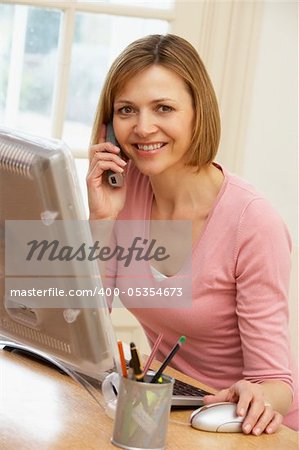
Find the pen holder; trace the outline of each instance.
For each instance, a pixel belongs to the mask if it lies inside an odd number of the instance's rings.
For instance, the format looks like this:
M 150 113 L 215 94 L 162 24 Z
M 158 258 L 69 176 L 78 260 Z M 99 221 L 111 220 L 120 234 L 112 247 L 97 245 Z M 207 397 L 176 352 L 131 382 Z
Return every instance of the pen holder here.
M 121 376 L 119 389 L 112 441 L 114 445 L 127 450 L 148 449 L 162 450 L 166 448 L 166 438 L 174 381 L 173 379 L 163 374 L 161 383 L 149 383 L 153 375 L 146 375 L 143 382 L 139 382 Z

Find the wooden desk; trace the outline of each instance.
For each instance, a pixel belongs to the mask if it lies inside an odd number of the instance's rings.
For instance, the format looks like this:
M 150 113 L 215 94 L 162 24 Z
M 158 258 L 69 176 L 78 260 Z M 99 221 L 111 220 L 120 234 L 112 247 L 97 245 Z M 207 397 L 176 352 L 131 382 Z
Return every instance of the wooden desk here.
M 0 349 L 1 398 L 0 403 L 0 449 L 5 450 L 14 450 L 18 448 L 22 450 L 66 450 L 94 450 L 117 449 L 110 442 L 113 423 L 83 387 L 68 377 L 59 373 L 52 369 L 19 355 L 11 354 Z M 168 430 L 167 450 L 241 450 L 268 449 L 266 450 L 298 449 L 298 434 L 283 426 L 275 435 L 248 436 L 241 434 L 227 434 L 203 432 L 193 429 L 187 425 L 190 411 L 171 412 L 171 419 Z M 191 381 L 188 377 L 180 376 L 184 381 Z M 176 423 L 171 421 L 178 421 L 186 423 L 186 425 Z M 192 382 L 200 387 L 200 383 Z

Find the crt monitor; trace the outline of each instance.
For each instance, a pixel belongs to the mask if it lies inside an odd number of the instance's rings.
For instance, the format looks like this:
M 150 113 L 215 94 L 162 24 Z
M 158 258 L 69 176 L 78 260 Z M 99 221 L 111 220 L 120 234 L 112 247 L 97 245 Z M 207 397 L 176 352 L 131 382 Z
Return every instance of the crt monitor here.
M 45 279 L 37 272 L 36 278 L 33 270 L 29 275 L 21 271 L 26 268 L 26 262 L 22 265 L 17 254 L 17 259 L 11 263 L 11 256 L 22 235 L 39 223 L 51 232 L 58 223 L 65 242 L 87 242 L 92 238 L 85 213 L 74 162 L 69 149 L 59 140 L 40 138 L 0 126 L 0 267 L 1 271 L 0 296 L 0 340 L 2 344 L 9 341 L 34 352 L 45 354 L 64 366 L 94 378 L 101 378 L 99 375 L 114 368 L 115 340 L 109 312 L 103 295 L 95 296 L 91 305 L 86 303 L 84 296 L 61 299 L 62 303 L 54 304 L 52 298 L 47 299 L 38 297 L 28 306 L 29 297 L 11 295 L 11 288 L 39 285 L 41 279 Z M 49 281 L 54 288 L 56 284 L 66 282 L 77 289 L 80 285 L 82 278 L 78 277 L 78 267 L 70 261 L 66 278 L 60 277 L 59 263 L 52 266 L 58 268 L 58 273 L 51 274 Z M 84 286 L 100 289 L 102 285 L 98 267 L 90 263 L 83 268 Z

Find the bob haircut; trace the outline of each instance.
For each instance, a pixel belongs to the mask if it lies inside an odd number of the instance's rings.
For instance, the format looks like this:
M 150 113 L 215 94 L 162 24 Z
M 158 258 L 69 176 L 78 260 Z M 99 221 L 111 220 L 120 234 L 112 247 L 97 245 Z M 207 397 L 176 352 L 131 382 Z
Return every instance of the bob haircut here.
M 106 77 L 99 101 L 93 127 L 91 141 L 92 146 L 98 142 L 101 124 L 106 124 L 113 120 L 113 106 L 116 95 L 121 91 L 128 80 L 141 71 L 153 65 L 159 65 L 173 71 L 183 79 L 192 97 L 193 101 L 195 116 L 193 133 L 190 146 L 190 151 L 186 164 L 197 167 L 198 170 L 205 165 L 213 161 L 217 152 L 220 138 L 220 118 L 217 100 L 214 89 L 204 65 L 194 47 L 187 40 L 172 34 L 165 35 L 150 35 L 137 40 L 130 44 L 114 61 Z

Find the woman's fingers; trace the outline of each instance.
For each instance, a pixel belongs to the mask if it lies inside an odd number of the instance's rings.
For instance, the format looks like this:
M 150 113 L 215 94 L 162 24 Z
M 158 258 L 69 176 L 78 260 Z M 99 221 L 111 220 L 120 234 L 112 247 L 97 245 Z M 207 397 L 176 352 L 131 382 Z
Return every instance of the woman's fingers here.
M 87 185 L 91 186 L 95 181 L 97 185 L 101 184 L 102 180 L 102 176 L 104 172 L 108 170 L 112 170 L 113 172 L 122 173 L 124 172 L 124 169 L 116 164 L 110 161 L 101 161 L 97 164 L 95 164 L 93 168 L 89 171 L 86 179 L 87 183 Z
M 93 145 L 89 148 L 89 161 L 91 162 L 96 152 L 104 152 L 106 151 L 114 153 L 119 153 L 120 149 L 116 146 L 111 143 L 112 142 L 107 142 L 107 127 L 104 123 L 100 126 L 100 130 L 98 139 L 98 143 Z
M 271 421 L 266 427 L 265 432 L 269 434 L 276 432 L 279 428 L 282 423 L 283 417 L 281 414 L 276 411 L 274 411 L 274 416 Z
M 100 127 L 99 137 L 98 139 L 98 143 L 94 145 L 90 146 L 88 153 L 89 162 L 91 162 L 93 158 L 96 148 L 99 144 L 101 144 L 105 143 L 106 137 L 106 125 L 104 124 L 103 123 Z
M 266 426 L 272 418 L 273 414 L 273 410 L 271 410 L 271 416 L 269 416 L 269 411 L 266 412 L 265 405 L 261 399 L 257 400 L 253 399 L 248 410 L 242 426 L 243 431 L 247 434 L 254 430 L 257 432 L 253 434 L 258 434 L 261 424 L 265 423 L 265 424 L 259 434 L 264 430 Z M 265 422 L 267 419 L 268 421 L 266 424 Z
M 230 401 L 229 398 L 229 389 L 225 389 L 218 391 L 216 394 L 212 395 L 205 395 L 203 399 L 204 403 L 205 404 L 209 404 L 221 402 Z
M 123 173 L 126 162 L 116 154 L 107 152 L 99 151 L 100 152 L 95 152 L 92 160 L 90 163 L 88 172 L 86 177 L 86 181 L 88 186 L 94 186 L 92 185 L 100 186 L 102 183 L 102 177 L 104 172 L 108 170 L 118 173 Z
M 86 179 L 88 190 L 88 200 L 91 219 L 100 219 L 115 218 L 123 207 L 126 195 L 126 188 L 125 183 L 121 189 L 113 189 L 109 184 L 104 172 L 111 171 L 117 173 L 123 173 L 126 163 L 120 156 L 120 148 L 114 145 L 110 142 L 106 142 L 106 126 L 102 124 L 100 131 L 97 144 L 91 146 L 89 150 L 89 167 Z
M 237 402 L 236 411 L 238 415 L 244 417 L 244 421 L 242 425 L 242 429 L 245 434 L 251 433 L 255 435 L 259 435 L 264 432 L 269 433 L 273 433 L 277 431 L 282 421 L 282 417 L 278 412 L 273 410 L 271 404 L 265 402 L 264 396 L 261 387 L 246 380 L 240 380 L 234 384 L 229 388 L 220 391 L 214 395 L 208 395 L 204 397 L 204 403 L 206 404 L 224 401 L 231 402 Z
M 262 406 L 262 412 L 259 416 L 256 408 L 256 414 L 253 414 L 250 418 L 250 412 L 246 420 L 246 424 L 244 420 L 243 429 L 246 434 L 251 432 L 255 435 L 260 435 L 265 431 L 268 433 L 272 433 L 276 431 L 279 427 L 282 421 L 282 416 L 277 412 L 273 410 L 272 406 L 268 404 Z
M 120 153 L 120 148 L 116 146 L 109 142 L 102 142 L 104 143 L 99 143 L 91 146 L 89 150 L 89 161 L 91 162 L 94 157 L 97 153 L 109 153 L 116 154 Z
M 99 153 L 95 153 L 95 154 L 91 162 L 90 161 L 89 171 L 90 171 L 97 165 L 101 165 L 103 161 L 104 162 L 111 162 L 112 165 L 115 164 L 123 168 L 126 166 L 126 162 L 119 156 L 116 154 L 114 154 L 106 152 L 97 152 Z M 107 168 L 113 170 L 112 166 Z
M 254 394 L 252 391 L 252 387 L 251 383 L 250 383 L 245 380 L 242 380 L 237 383 L 236 384 L 236 389 L 235 394 L 236 392 L 237 397 L 235 401 L 237 401 L 237 414 L 241 416 L 245 416 L 245 414 L 248 414 L 252 400 L 253 400 Z M 257 414 L 256 409 L 252 410 L 252 414 Z

